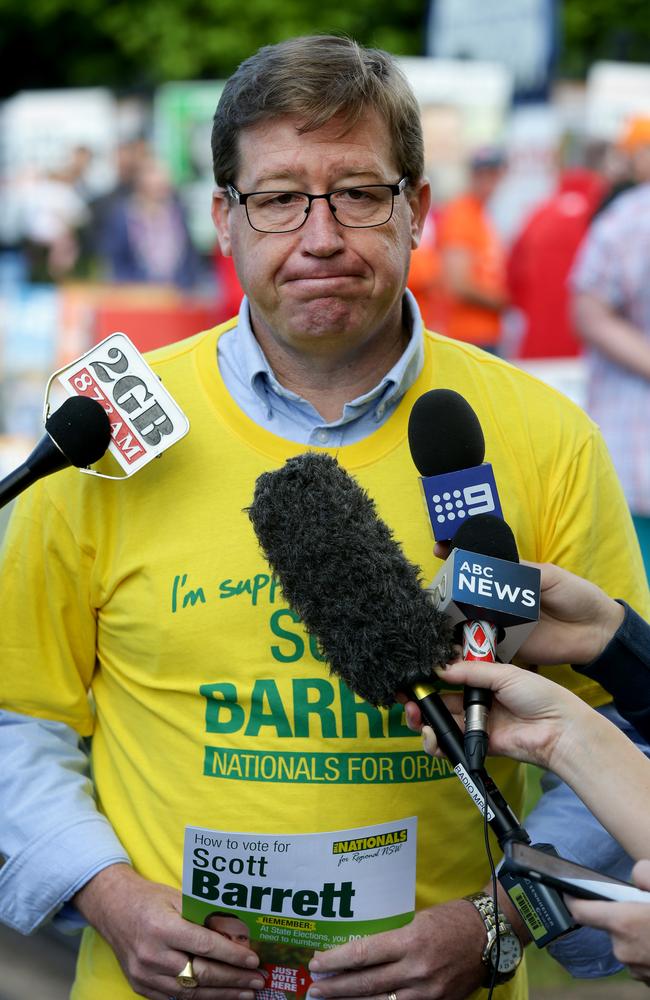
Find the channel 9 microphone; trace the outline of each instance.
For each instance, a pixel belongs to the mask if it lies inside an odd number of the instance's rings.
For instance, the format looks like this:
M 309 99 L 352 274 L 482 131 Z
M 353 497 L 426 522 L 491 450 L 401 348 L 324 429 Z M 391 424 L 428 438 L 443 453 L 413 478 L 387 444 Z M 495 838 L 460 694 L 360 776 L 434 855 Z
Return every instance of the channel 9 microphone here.
M 483 513 L 502 514 L 495 480 L 491 465 L 484 462 L 485 440 L 479 420 L 471 406 L 458 392 L 448 389 L 433 389 L 416 399 L 409 417 L 408 436 L 411 455 L 421 477 L 421 483 L 435 539 L 438 543 L 450 541 L 467 518 Z
M 522 624 L 534 625 L 539 615 L 540 573 L 536 568 L 519 566 L 519 556 L 513 532 L 505 520 L 490 514 L 475 515 L 463 523 L 454 536 L 454 551 L 441 572 L 453 595 L 456 612 L 465 615 L 462 625 L 462 659 L 483 662 L 496 662 L 499 634 Z M 465 685 L 464 694 L 465 724 L 464 747 L 471 774 L 483 768 L 488 745 L 487 718 L 492 699 L 491 692 L 484 688 Z M 509 648 L 511 656 L 517 649 L 511 638 Z M 457 576 L 453 572 L 454 563 L 458 568 Z
M 74 396 L 65 400 L 60 407 L 49 416 L 45 424 L 46 433 L 22 465 L 0 481 L 0 509 L 38 480 L 50 474 L 72 465 L 81 468 L 87 467 L 101 458 L 108 448 L 111 438 L 111 428 L 109 418 L 104 408 L 96 400 L 82 396 Z
M 460 729 L 436 690 L 433 666 L 449 662 L 453 654 L 453 621 L 436 607 L 432 595 L 421 587 L 418 568 L 408 561 L 387 525 L 379 518 L 370 496 L 328 455 L 308 452 L 288 460 L 280 469 L 260 475 L 256 483 L 253 501 L 247 511 L 261 546 L 282 587 L 285 598 L 316 640 L 333 673 L 343 679 L 351 690 L 374 706 L 390 707 L 399 691 L 417 702 L 424 718 L 433 727 L 440 745 L 476 806 L 483 812 L 484 798 L 468 772 Z M 517 819 L 487 772 L 481 775 L 487 793 L 489 822 L 501 844 L 512 838 L 528 840 Z

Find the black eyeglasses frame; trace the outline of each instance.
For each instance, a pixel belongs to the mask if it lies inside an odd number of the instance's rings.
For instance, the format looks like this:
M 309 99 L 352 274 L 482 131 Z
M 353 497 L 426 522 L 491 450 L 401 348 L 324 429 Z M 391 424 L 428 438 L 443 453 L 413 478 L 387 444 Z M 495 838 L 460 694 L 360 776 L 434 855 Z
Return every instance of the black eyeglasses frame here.
M 396 184 L 384 183 L 351 185 L 334 189 L 322 194 L 313 194 L 302 191 L 289 191 L 285 189 L 245 192 L 241 192 L 230 183 L 226 183 L 226 191 L 233 201 L 245 208 L 247 220 L 250 226 L 257 232 L 272 234 L 282 234 L 298 230 L 304 225 L 309 215 L 312 204 L 315 200 L 322 199 L 326 200 L 331 213 L 335 220 L 343 227 L 356 229 L 373 228 L 387 224 L 393 216 L 395 198 L 405 189 L 408 183 L 408 177 L 404 176 Z M 392 197 L 391 211 L 387 219 L 380 223 L 373 223 L 366 225 L 351 225 L 343 222 L 337 217 L 336 209 L 331 202 L 331 198 L 336 194 L 361 188 L 378 188 L 378 187 L 390 189 Z M 302 221 L 291 229 L 277 230 L 265 230 L 257 228 L 251 221 L 247 204 L 249 198 L 259 194 L 281 194 L 286 193 L 303 195 L 308 201 Z

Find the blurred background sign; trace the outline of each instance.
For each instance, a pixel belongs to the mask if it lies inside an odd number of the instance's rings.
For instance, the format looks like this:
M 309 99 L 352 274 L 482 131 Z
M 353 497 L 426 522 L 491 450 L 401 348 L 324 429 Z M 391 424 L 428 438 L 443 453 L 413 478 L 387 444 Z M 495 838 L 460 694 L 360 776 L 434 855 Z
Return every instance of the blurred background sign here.
M 515 100 L 543 100 L 548 97 L 558 50 L 558 0 L 435 0 L 431 0 L 427 22 L 426 53 L 439 58 L 498 62 L 512 74 Z
M 169 82 L 156 90 L 153 107 L 154 145 L 159 155 L 169 168 L 172 181 L 180 190 L 191 234 L 198 249 L 205 251 L 214 246 L 215 236 L 209 209 L 214 182 L 212 170 L 211 147 L 212 119 L 224 85 L 224 81 Z

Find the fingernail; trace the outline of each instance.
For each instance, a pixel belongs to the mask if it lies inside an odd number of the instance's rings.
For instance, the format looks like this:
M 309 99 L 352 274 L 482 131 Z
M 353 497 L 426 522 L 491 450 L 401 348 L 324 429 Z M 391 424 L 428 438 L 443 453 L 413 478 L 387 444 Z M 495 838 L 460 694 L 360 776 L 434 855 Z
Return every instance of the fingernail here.
M 259 978 L 254 980 L 249 983 L 250 988 L 256 991 L 263 989 L 265 985 L 265 981 Z
M 320 990 L 317 989 L 312 986 L 310 989 L 310 996 L 316 998 L 320 998 L 323 996 Z
M 250 968 L 256 968 L 259 964 L 259 960 L 258 956 L 254 955 L 248 955 L 245 960 L 245 965 Z

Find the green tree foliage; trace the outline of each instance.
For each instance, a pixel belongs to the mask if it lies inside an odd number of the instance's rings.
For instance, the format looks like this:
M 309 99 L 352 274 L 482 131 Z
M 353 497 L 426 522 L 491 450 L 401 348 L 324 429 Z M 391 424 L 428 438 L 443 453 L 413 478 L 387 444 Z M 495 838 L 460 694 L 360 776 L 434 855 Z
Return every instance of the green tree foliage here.
M 604 59 L 608 60 L 647 63 L 650 57 L 650 10 L 647 0 L 561 0 L 561 19 L 562 50 L 559 68 L 561 73 L 577 78 L 584 78 L 592 62 Z
M 426 4 L 419 0 L 358 0 L 348 3 L 331 0 L 246 0 L 236 0 L 25 0 L 0 0 L 0 27 L 2 42 L 0 65 L 0 97 L 24 88 L 107 85 L 121 91 L 152 87 L 166 80 L 223 78 L 258 47 L 300 34 L 319 33 L 349 34 L 365 44 L 381 46 L 401 55 L 422 53 Z
M 255 0 L 145 0 L 0 0 L 0 98 L 30 88 L 107 85 L 119 91 L 152 88 L 166 80 L 223 78 L 258 47 L 299 34 L 326 32 L 351 35 L 365 44 L 377 45 L 399 54 L 422 54 L 428 0 Z M 597 58 L 646 62 L 650 51 L 650 20 L 647 0 L 559 0 L 562 38 L 559 73 L 582 78 Z

